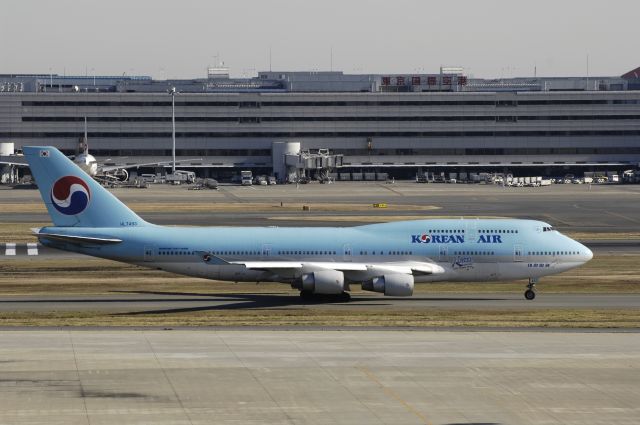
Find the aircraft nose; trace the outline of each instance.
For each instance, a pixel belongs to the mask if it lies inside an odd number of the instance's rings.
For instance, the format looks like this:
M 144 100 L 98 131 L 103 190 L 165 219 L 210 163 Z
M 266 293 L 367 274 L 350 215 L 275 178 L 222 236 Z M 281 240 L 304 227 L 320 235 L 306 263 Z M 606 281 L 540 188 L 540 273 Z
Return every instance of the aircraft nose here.
M 589 261 L 593 258 L 593 253 L 590 249 L 583 245 L 581 245 L 581 255 L 583 258 L 585 263 Z

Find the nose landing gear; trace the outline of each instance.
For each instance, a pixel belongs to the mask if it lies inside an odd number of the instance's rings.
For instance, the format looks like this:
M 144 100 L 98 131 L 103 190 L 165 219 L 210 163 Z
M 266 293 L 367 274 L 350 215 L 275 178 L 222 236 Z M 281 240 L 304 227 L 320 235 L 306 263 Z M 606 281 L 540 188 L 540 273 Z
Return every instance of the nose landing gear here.
M 530 278 L 527 286 L 527 290 L 524 292 L 524 296 L 526 300 L 531 300 L 535 299 L 536 295 L 535 290 L 535 286 L 539 279 L 535 278 Z

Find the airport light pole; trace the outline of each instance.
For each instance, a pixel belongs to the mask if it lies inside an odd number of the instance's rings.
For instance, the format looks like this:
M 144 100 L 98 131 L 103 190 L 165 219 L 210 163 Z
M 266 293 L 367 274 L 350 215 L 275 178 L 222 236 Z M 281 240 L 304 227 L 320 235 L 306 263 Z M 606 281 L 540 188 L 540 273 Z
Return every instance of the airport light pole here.
M 176 153 L 176 141 L 175 118 L 175 102 L 176 88 L 172 87 L 169 91 L 172 97 L 172 175 L 175 175 Z

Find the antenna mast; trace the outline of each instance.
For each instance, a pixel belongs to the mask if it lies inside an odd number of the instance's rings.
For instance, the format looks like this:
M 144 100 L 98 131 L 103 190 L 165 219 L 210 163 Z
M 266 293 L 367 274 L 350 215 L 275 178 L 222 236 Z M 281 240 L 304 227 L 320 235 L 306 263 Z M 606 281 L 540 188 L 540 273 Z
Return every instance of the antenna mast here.
M 586 59 L 586 91 L 590 90 L 589 89 L 589 54 L 587 54 Z

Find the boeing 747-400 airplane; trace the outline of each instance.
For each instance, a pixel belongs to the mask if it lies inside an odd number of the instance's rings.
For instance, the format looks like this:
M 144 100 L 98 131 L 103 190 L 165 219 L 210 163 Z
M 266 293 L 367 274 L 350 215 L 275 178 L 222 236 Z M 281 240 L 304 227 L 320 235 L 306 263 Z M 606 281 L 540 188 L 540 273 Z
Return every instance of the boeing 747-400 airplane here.
M 535 298 L 534 285 L 540 277 L 560 273 L 586 263 L 594 256 L 588 248 L 555 230 L 547 223 L 531 220 L 505 219 L 431 219 L 375 224 L 346 228 L 210 227 L 164 227 L 145 222 L 54 147 L 25 147 L 24 152 L 54 226 L 37 229 L 37 236 L 41 243 L 55 248 L 200 278 L 229 281 L 282 282 L 300 290 L 301 296 L 308 298 L 318 295 L 332 295 L 348 301 L 350 285 L 358 284 L 365 290 L 377 292 L 390 296 L 411 296 L 416 282 L 528 280 L 525 298 L 531 300 Z

